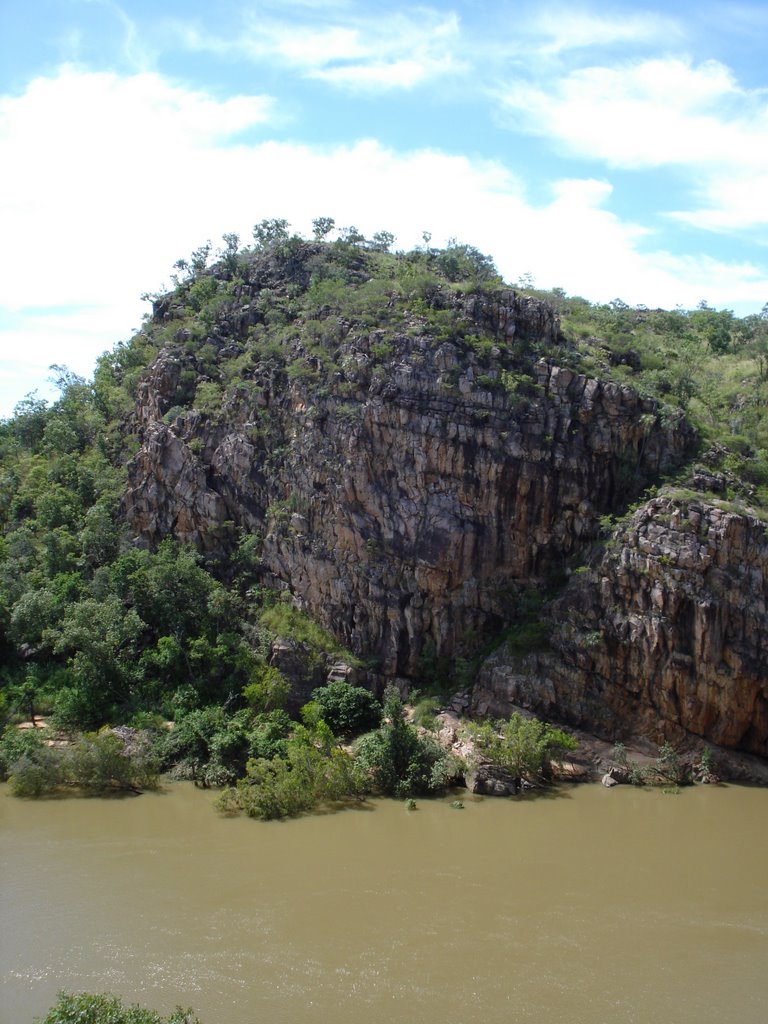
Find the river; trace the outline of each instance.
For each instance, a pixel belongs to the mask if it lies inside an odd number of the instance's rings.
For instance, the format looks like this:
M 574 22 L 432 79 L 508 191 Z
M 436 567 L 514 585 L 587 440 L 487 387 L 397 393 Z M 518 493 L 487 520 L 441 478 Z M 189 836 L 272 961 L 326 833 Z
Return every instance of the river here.
M 386 800 L 355 810 L 275 824 L 224 818 L 212 810 L 213 795 L 178 783 L 164 793 L 123 799 L 20 801 L 0 786 L 0 1022 L 29 1024 L 53 1003 L 58 990 L 110 991 L 167 1013 L 178 1003 L 195 1008 L 204 1024 L 442 1024 L 446 1021 L 535 1024 L 763 1024 L 768 1018 L 768 790 L 740 787 L 694 788 L 675 795 L 595 785 L 560 789 L 549 797 L 499 800 L 465 797 L 465 810 L 452 809 L 449 801 L 420 801 L 416 812 Z

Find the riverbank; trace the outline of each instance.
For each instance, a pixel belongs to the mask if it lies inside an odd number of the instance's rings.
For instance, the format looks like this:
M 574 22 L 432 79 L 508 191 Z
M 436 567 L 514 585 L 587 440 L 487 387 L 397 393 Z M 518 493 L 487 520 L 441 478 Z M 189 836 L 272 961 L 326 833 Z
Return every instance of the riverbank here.
M 553 722 L 576 738 L 578 745 L 563 761 L 551 763 L 553 778 L 558 781 L 584 783 L 599 783 L 606 774 L 619 767 L 615 754 L 617 745 L 588 732 Z M 698 746 L 689 745 L 678 750 L 679 757 L 692 761 L 701 756 L 702 750 L 709 750 L 715 769 L 713 774 L 718 781 L 743 783 L 768 787 L 768 763 L 752 755 L 703 743 Z M 439 725 L 435 732 L 438 742 L 456 756 L 469 764 L 474 760 L 474 747 L 467 733 L 466 720 L 455 706 L 435 714 Z M 624 757 L 628 763 L 647 769 L 656 763 L 659 752 L 658 746 L 640 737 L 633 737 L 622 744 Z M 486 784 L 481 776 L 479 792 L 485 795 L 505 795 L 505 785 Z M 476 778 L 471 775 L 468 787 L 471 791 Z M 525 716 L 529 714 L 523 707 L 514 710 Z M 621 773 L 617 773 L 617 780 L 621 780 Z

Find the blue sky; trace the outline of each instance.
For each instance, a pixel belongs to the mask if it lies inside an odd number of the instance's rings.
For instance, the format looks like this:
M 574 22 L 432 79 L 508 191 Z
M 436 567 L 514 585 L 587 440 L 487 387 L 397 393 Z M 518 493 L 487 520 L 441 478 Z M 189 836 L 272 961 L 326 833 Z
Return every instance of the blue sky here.
M 0 14 L 0 416 L 32 389 L 47 396 L 48 365 L 60 362 L 89 377 L 96 357 L 137 328 L 147 307 L 139 297 L 168 283 L 173 261 L 229 231 L 249 241 L 254 222 L 284 216 L 298 232 L 310 234 L 312 218 L 325 215 L 365 232 L 392 231 L 399 247 L 410 248 L 429 230 L 435 245 L 453 237 L 490 253 L 509 282 L 530 274 L 541 287 L 559 286 L 593 300 L 689 308 L 701 301 L 742 314 L 759 311 L 768 300 L 768 3 L 563 3 L 472 0 L 415 4 L 305 0 L 242 3 L 235 0 L 124 0 L 4 0 Z

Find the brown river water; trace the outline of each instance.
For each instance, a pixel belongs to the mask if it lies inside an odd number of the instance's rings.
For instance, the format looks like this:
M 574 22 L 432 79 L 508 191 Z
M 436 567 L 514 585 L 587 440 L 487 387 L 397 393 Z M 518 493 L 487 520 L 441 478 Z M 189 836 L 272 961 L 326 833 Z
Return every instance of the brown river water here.
M 375 802 L 362 809 L 278 823 L 223 818 L 212 809 L 213 795 L 178 783 L 164 793 L 119 800 L 20 801 L 0 791 L 0 1023 L 29 1024 L 52 1004 L 58 990 L 110 991 L 166 1013 L 178 1003 L 195 1008 L 204 1024 L 439 1024 L 447 1021 L 536 1024 L 764 1024 L 768 1019 L 768 790 L 733 787 L 687 789 L 678 795 L 594 785 L 563 789 L 540 799 L 465 799 L 465 810 L 452 809 L 449 801 L 421 801 L 413 813 L 397 802 Z

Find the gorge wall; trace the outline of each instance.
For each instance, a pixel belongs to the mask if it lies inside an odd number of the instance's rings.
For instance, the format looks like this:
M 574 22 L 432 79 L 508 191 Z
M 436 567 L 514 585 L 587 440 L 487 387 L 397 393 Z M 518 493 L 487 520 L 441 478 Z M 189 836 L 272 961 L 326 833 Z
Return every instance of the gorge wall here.
M 663 423 L 653 404 L 626 387 L 594 380 L 539 359 L 526 374 L 504 370 L 500 348 L 522 350 L 534 338 L 557 350 L 559 325 L 548 306 L 507 293 L 499 303 L 473 303 L 467 312 L 500 343 L 483 363 L 471 347 L 420 335 L 417 322 L 404 323 L 388 360 L 374 359 L 375 335 L 349 337 L 343 345 L 344 378 L 327 389 L 273 374 L 261 378 L 257 403 L 233 402 L 216 423 L 194 412 L 162 422 L 183 364 L 168 351 L 161 354 L 140 391 L 141 449 L 130 465 L 125 509 L 131 528 L 148 545 L 169 534 L 211 550 L 226 543 L 226 531 L 233 526 L 261 535 L 264 573 L 291 590 L 298 602 L 356 652 L 376 656 L 381 677 L 414 676 L 425 653 L 450 657 L 515 619 L 518 585 L 541 585 L 598 532 L 599 517 L 681 457 L 692 435 L 681 422 Z
M 173 408 L 183 379 L 207 380 L 188 344 L 168 344 L 141 383 L 134 420 L 141 446 L 130 465 L 123 509 L 137 542 L 153 546 L 169 534 L 220 557 L 242 534 L 258 537 L 263 584 L 290 591 L 294 600 L 356 653 L 372 660 L 371 682 L 419 678 L 426 662 L 472 655 L 488 639 L 521 621 L 524 593 L 562 587 L 546 613 L 552 627 L 548 649 L 524 656 L 508 643 L 484 662 L 474 685 L 472 707 L 479 713 L 505 714 L 517 704 L 613 738 L 635 734 L 703 737 L 765 756 L 768 731 L 766 572 L 768 546 L 762 521 L 696 496 L 661 495 L 640 507 L 597 557 L 602 516 L 622 510 L 646 485 L 685 462 L 695 437 L 682 416 L 662 416 L 656 404 L 624 385 L 593 379 L 568 367 L 568 353 L 551 307 L 509 291 L 492 300 L 474 295 L 451 299 L 466 329 L 460 335 L 435 336 L 421 314 L 405 312 L 393 330 L 363 329 L 326 310 L 319 328 L 335 337 L 333 366 L 306 339 L 306 324 L 292 335 L 282 362 L 257 354 L 216 410 Z M 205 341 L 221 362 L 244 357 L 245 339 L 259 316 L 249 302 Z M 578 567 L 588 553 L 595 564 Z
M 552 650 L 520 659 L 502 646 L 484 665 L 473 693 L 474 707 L 480 713 L 504 713 L 513 702 L 619 739 L 640 734 L 677 740 L 687 733 L 765 757 L 768 732 L 768 536 L 765 523 L 749 514 L 728 511 L 694 495 L 670 493 L 647 502 L 618 530 L 595 567 L 573 577 L 564 595 L 552 606 Z

